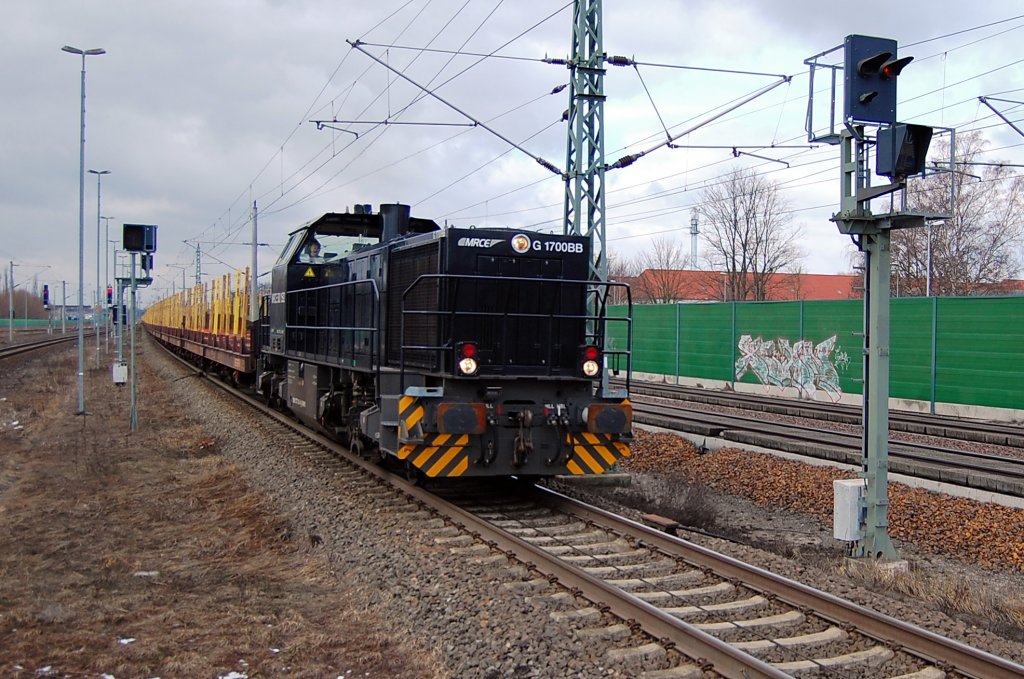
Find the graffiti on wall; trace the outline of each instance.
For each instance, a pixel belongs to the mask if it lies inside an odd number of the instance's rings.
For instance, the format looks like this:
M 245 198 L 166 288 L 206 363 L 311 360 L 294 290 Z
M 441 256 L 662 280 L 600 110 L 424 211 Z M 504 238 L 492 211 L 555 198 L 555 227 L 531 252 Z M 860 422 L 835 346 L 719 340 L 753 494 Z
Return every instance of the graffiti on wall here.
M 835 335 L 815 345 L 811 340 L 800 340 L 792 344 L 785 337 L 770 341 L 743 334 L 738 344 L 740 355 L 735 364 L 736 379 L 741 379 L 749 370 L 764 387 L 795 388 L 801 398 L 813 398 L 818 391 L 823 392 L 834 403 L 843 395 L 839 383 L 839 369 L 846 370 L 850 362 L 849 356 L 844 352 L 835 350 L 836 339 Z

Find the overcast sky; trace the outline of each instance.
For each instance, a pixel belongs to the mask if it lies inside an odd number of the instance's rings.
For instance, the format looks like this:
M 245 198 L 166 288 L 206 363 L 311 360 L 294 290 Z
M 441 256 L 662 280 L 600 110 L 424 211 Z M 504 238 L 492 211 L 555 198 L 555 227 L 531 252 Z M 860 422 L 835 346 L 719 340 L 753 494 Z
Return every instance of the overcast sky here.
M 200 244 L 203 275 L 220 275 L 249 264 L 249 212 L 254 200 L 259 208 L 260 271 L 270 268 L 290 230 L 328 211 L 343 211 L 355 204 L 409 203 L 414 215 L 460 225 L 530 227 L 561 231 L 563 183 L 529 156 L 533 155 L 565 169 L 567 90 L 550 94 L 570 76 L 565 66 L 542 63 L 544 57 L 566 58 L 571 48 L 571 3 L 534 0 L 173 0 L 5 0 L 0 8 L 5 35 L 0 44 L 0 154 L 0 259 L 15 262 L 15 281 L 66 282 L 71 300 L 78 286 L 80 57 L 60 51 L 62 46 L 106 49 L 106 55 L 87 57 L 86 169 L 111 171 L 103 176 L 101 212 L 109 219 L 109 239 L 119 241 L 122 222 L 158 224 L 157 279 L 150 300 L 195 279 L 195 247 Z M 751 71 L 767 75 L 743 75 L 650 66 L 610 67 L 605 81 L 607 161 L 642 150 L 686 129 L 786 74 L 793 80 L 676 142 L 695 146 L 804 146 L 809 72 L 803 60 L 841 44 L 847 33 L 893 37 L 916 60 L 900 76 L 900 119 L 966 131 L 981 128 L 991 144 L 986 159 L 1024 163 L 1023 139 L 978 100 L 979 95 L 1024 101 L 1024 6 L 1017 0 L 858 3 L 802 0 L 605 0 L 604 51 L 647 63 Z M 745 149 L 756 156 L 734 157 L 731 149 L 661 149 L 607 176 L 607 236 L 611 252 L 626 256 L 649 247 L 654 236 L 675 236 L 689 252 L 691 211 L 704 187 L 735 167 L 754 167 L 779 183 L 801 233 L 805 272 L 847 273 L 852 247 L 827 218 L 838 209 L 838 147 L 812 148 Z M 85 174 L 85 287 L 88 300 L 96 288 L 97 178 Z M 419 99 L 421 92 L 345 42 L 359 39 L 366 50 L 526 150 L 521 152 L 458 113 L 432 98 Z M 818 71 L 815 120 L 827 109 L 828 78 Z M 335 119 L 358 136 L 306 122 Z M 1021 105 L 993 102 L 1012 120 L 1019 121 Z M 510 60 L 448 53 L 455 51 L 516 57 Z M 841 50 L 823 60 L 841 62 Z

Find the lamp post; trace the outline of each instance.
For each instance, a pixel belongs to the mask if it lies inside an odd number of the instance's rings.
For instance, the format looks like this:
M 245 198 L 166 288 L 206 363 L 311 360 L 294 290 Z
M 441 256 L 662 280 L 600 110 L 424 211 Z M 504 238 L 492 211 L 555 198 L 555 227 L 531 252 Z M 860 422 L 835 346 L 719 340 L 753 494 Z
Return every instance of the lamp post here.
M 78 304 L 81 316 L 81 310 L 84 306 L 84 211 L 85 135 L 85 92 L 86 70 L 85 65 L 86 57 L 105 54 L 105 50 L 101 48 L 96 48 L 84 50 L 65 45 L 62 51 L 81 56 L 82 63 L 81 72 L 80 161 L 79 240 L 79 271 Z M 77 377 L 78 399 L 78 415 L 85 415 L 84 388 L 84 326 L 80 317 L 78 327 L 78 372 Z
M 105 315 L 103 312 L 102 292 L 100 282 L 101 267 L 100 266 L 100 232 L 101 210 L 101 181 L 102 175 L 110 174 L 110 170 L 98 170 L 90 169 L 88 172 L 97 176 L 97 220 L 96 243 L 96 306 L 94 312 L 94 327 L 96 331 L 96 367 L 100 368 L 100 335 L 98 323 L 95 319 L 97 314 L 104 318 L 105 325 Z

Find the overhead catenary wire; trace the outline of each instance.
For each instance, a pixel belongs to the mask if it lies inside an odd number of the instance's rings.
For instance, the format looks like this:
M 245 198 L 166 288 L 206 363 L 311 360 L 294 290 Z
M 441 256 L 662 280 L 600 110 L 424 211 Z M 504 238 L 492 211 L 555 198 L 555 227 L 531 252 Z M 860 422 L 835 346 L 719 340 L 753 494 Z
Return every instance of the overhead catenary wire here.
M 295 193 L 294 189 L 299 186 L 309 186 L 310 182 L 321 169 L 333 162 L 339 162 L 335 159 L 339 156 L 349 157 L 352 151 L 358 151 L 365 154 L 365 148 L 362 143 L 354 147 L 343 146 L 337 153 L 330 153 L 330 157 L 325 160 L 324 154 L 318 157 L 325 162 L 322 165 L 318 163 L 314 164 L 316 168 L 310 172 L 307 166 L 307 171 L 300 175 L 294 175 L 286 181 L 292 186 L 285 187 L 285 182 L 279 183 L 272 188 L 281 194 L 286 187 L 290 192 L 293 197 Z M 479 205 L 495 199 L 504 199 L 532 186 L 535 186 L 549 179 L 543 178 L 536 181 L 530 182 L 521 187 L 503 190 L 499 192 L 494 196 L 480 200 L 476 200 L 472 203 Z M 355 168 L 354 159 L 349 159 L 344 161 L 346 168 L 349 168 L 349 177 L 345 177 L 345 183 L 340 186 L 348 185 L 352 182 L 375 172 L 379 172 L 381 168 L 375 168 L 368 173 L 364 171 L 360 172 L 358 176 L 353 178 L 351 170 Z M 244 211 L 234 210 L 229 213 L 233 219 L 228 219 L 226 229 L 232 230 L 232 225 L 236 223 L 236 220 L 242 220 L 243 225 L 249 219 Z M 299 203 L 279 199 L 272 208 L 279 212 L 294 206 Z M 717 161 L 706 166 L 692 168 L 688 176 L 685 172 L 682 176 L 687 177 L 692 177 L 694 172 L 700 172 L 706 167 L 712 168 L 716 165 L 723 161 Z M 328 190 L 335 190 L 338 188 L 336 181 L 332 181 L 328 184 L 321 185 L 318 190 L 321 194 Z M 387 167 L 392 167 L 415 156 L 415 154 L 409 154 L 397 160 L 391 161 L 386 164 Z M 489 57 L 481 53 L 458 52 L 461 54 L 472 56 L 482 55 L 482 58 L 501 58 L 501 55 L 492 55 Z M 691 179 L 687 179 L 687 184 L 690 184 L 690 191 L 700 186 Z M 963 30 L 943 37 L 950 35 L 955 35 L 976 29 L 967 29 Z M 473 173 L 467 173 L 458 180 L 449 185 L 457 184 L 463 178 Z M 219 229 L 224 220 L 219 218 L 216 225 Z M 477 169 L 481 169 L 490 164 L 485 162 L 480 165 Z M 994 22 L 985 26 L 990 26 L 999 23 L 1003 23 L 1011 20 L 1009 19 L 1002 22 Z M 659 181 L 656 179 L 652 181 L 647 179 L 648 183 L 653 183 Z M 428 200 L 436 194 L 432 194 L 423 200 Z M 332 75 L 332 79 L 336 77 L 338 71 L 336 69 L 336 73 Z M 665 126 L 663 120 L 661 126 L 664 130 Z M 785 139 L 779 146 L 785 145 Z M 282 155 L 282 151 L 279 148 L 279 155 Z M 725 145 L 731 149 L 733 145 Z M 443 53 L 446 50 L 436 50 Z M 351 64 L 351 61 L 348 61 L 344 64 Z M 318 195 L 314 192 L 313 194 L 305 194 L 308 195 Z M 729 118 L 732 119 L 739 116 L 733 116 Z M 518 135 L 515 139 L 522 139 Z M 323 89 L 318 97 L 322 96 Z M 380 137 L 377 137 L 373 140 L 367 141 L 374 141 Z M 407 6 L 410 3 L 406 3 L 403 7 Z M 291 135 L 287 138 L 291 140 Z M 347 89 L 350 93 L 351 88 Z M 830 171 L 827 169 L 822 172 Z M 614 192 L 610 189 L 609 193 Z M 418 48 L 409 48 L 413 50 Z M 637 62 L 641 64 L 646 62 Z M 614 207 L 609 205 L 610 209 Z M 262 172 L 259 176 L 263 176 Z M 328 152 L 331 150 L 328 147 Z M 339 176 L 336 173 L 335 177 Z M 428 48 L 432 50 L 435 48 Z M 472 206 L 465 206 L 467 208 Z M 922 43 L 927 41 L 921 41 Z

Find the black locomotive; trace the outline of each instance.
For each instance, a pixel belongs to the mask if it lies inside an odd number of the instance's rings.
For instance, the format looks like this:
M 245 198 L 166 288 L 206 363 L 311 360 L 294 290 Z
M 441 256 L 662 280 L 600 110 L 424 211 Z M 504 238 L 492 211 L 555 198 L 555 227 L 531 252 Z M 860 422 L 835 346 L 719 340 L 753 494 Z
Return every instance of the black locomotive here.
M 260 318 L 254 329 L 254 385 L 266 398 L 355 448 L 407 466 L 409 472 L 434 477 L 584 474 L 600 474 L 629 454 L 633 416 L 626 393 L 603 388 L 604 371 L 620 369 L 629 375 L 629 346 L 612 349 L 605 342 L 610 322 L 624 324 L 619 336 L 630 337 L 630 314 L 608 315 L 609 290 L 621 284 L 599 282 L 590 275 L 591 245 L 589 238 L 508 230 L 440 227 L 432 220 L 412 218 L 406 205 L 390 204 L 373 213 L 369 206 L 358 206 L 352 213 L 330 213 L 294 231 L 273 268 L 271 294 L 262 298 Z

